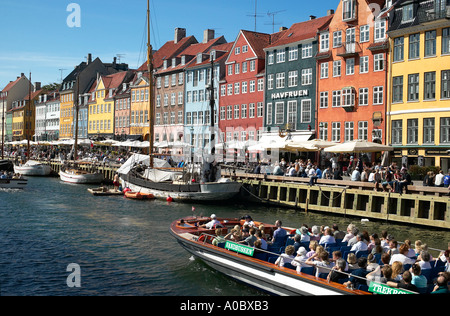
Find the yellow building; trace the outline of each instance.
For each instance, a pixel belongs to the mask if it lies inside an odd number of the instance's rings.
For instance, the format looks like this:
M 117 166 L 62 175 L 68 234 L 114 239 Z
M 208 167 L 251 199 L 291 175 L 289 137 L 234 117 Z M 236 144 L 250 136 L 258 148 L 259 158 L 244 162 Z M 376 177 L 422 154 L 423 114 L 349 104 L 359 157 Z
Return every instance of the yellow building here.
M 12 114 L 12 136 L 13 141 L 29 140 L 33 142 L 33 138 L 35 127 L 35 103 L 38 97 L 44 90 L 33 91 L 30 95 L 25 96 L 22 100 L 13 101 L 11 110 Z M 31 98 L 31 104 L 30 101 L 30 96 Z
M 114 100 L 108 100 L 110 91 L 105 84 L 108 80 L 101 76 L 93 85 L 90 92 L 91 96 L 89 100 L 88 125 L 88 137 L 92 139 L 97 137 L 112 138 L 114 134 Z
M 389 100 L 387 108 L 387 118 L 388 143 L 395 147 L 394 158 L 398 161 L 409 165 L 430 166 L 440 166 L 446 173 L 450 166 L 450 156 L 448 152 L 450 146 L 450 6 L 446 5 L 446 1 L 439 0 L 429 1 L 404 1 L 392 9 L 388 34 L 390 38 L 389 77 Z
M 60 98 L 60 132 L 59 137 L 63 139 L 73 138 L 73 128 L 74 108 L 74 104 L 73 100 L 74 98 L 74 94 L 72 90 L 67 91 L 61 91 Z
M 143 140 L 148 140 L 149 136 L 149 89 L 148 91 L 149 84 L 147 74 L 142 74 L 138 73 L 137 77 L 131 85 L 131 97 L 130 130 L 130 134 L 137 138 L 141 136 Z

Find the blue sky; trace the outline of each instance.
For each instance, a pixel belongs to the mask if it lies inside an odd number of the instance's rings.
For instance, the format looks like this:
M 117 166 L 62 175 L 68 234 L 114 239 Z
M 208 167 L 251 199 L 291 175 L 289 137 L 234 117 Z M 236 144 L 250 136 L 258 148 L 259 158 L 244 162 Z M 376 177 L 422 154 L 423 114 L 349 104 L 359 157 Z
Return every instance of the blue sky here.
M 4 88 L 9 81 L 14 80 L 21 72 L 27 75 L 31 72 L 33 82 L 40 81 L 43 85 L 53 82 L 59 82 L 63 78 L 90 53 L 104 62 L 111 62 L 115 56 L 121 54 L 121 62 L 128 63 L 131 68 L 137 68 L 145 61 L 146 29 L 145 25 L 147 0 L 20 0 L 1 0 L 0 12 L 0 30 L 2 31 L 0 43 L 0 89 Z M 255 0 L 230 0 L 226 1 L 202 0 L 189 1 L 183 0 L 151 0 L 151 20 L 152 24 L 151 39 L 152 44 L 155 50 L 167 41 L 173 40 L 175 27 L 185 27 L 188 35 L 194 35 L 198 41 L 202 41 L 203 31 L 208 28 L 215 29 L 216 37 L 224 35 L 227 41 L 234 41 L 240 29 L 255 30 Z M 302 0 L 257 0 L 256 15 L 256 30 L 260 32 L 273 33 L 272 17 L 267 14 L 275 11 L 275 32 L 282 26 L 288 27 L 295 23 L 309 19 L 309 15 L 324 16 L 328 9 L 336 9 L 339 0 L 306 1 Z M 73 12 L 66 9 L 71 2 L 79 5 L 81 27 L 71 27 L 67 26 L 67 19 Z

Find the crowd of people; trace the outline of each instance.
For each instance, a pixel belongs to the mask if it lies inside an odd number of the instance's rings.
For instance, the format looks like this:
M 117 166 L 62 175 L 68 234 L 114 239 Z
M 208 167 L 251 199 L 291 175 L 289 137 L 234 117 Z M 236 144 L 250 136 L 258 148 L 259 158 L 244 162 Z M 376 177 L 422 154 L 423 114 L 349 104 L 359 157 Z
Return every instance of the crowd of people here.
M 305 224 L 291 232 L 283 228 L 280 220 L 275 221 L 275 227 L 270 234 L 265 234 L 266 230 L 264 225 L 256 225 L 250 216 L 246 215 L 244 225 L 237 225 L 224 235 L 221 224 L 213 213 L 210 222 L 202 226 L 209 229 L 215 229 L 216 236 L 212 242 L 215 246 L 228 240 L 253 247 L 257 250 L 274 252 L 279 249 L 284 249 L 273 264 L 280 266 L 291 265 L 299 274 L 303 268 L 315 267 L 315 276 L 343 284 L 350 288 L 358 288 L 358 285 L 367 285 L 367 281 L 375 281 L 384 283 L 391 287 L 400 288 L 414 292 L 423 293 L 429 292 L 427 279 L 424 275 L 425 270 L 431 269 L 438 264 L 444 267 L 435 278 L 431 293 L 450 293 L 450 242 L 447 250 L 440 252 L 435 258 L 431 254 L 428 245 L 417 239 L 414 244 L 409 240 L 399 242 L 385 230 L 381 232 L 369 234 L 366 230 L 360 230 L 353 224 L 349 224 L 345 231 L 341 231 L 336 224 L 309 227 Z M 345 259 L 342 252 L 343 247 L 349 250 Z M 334 248 L 329 245 L 341 245 Z
M 309 185 L 315 185 L 318 179 L 343 180 L 345 176 L 352 181 L 358 181 L 372 183 L 375 191 L 383 190 L 381 191 L 400 193 L 408 193 L 408 185 L 412 185 L 412 181 L 411 176 L 405 163 L 400 168 L 394 161 L 388 166 L 382 166 L 380 162 L 376 163 L 371 163 L 366 159 L 350 156 L 349 160 L 344 162 L 339 160 L 338 155 L 333 155 L 330 159 L 326 159 L 323 163 L 324 167 L 320 167 L 319 164 L 312 162 L 311 159 L 297 159 L 292 162 L 286 162 L 284 158 L 270 166 L 259 163 L 252 172 L 256 174 L 262 173 L 280 176 L 309 178 Z M 423 186 L 432 186 L 450 188 L 450 169 L 446 172 L 440 170 L 436 175 L 431 171 L 423 178 Z

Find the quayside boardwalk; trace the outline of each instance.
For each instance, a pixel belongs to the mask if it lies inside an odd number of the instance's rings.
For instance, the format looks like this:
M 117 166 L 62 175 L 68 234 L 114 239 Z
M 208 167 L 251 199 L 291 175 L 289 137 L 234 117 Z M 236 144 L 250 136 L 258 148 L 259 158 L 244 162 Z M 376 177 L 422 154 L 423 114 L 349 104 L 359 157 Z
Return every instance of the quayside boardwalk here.
M 374 191 L 374 184 L 365 182 L 340 180 L 319 180 L 317 185 L 309 186 L 309 178 L 277 176 L 258 174 L 236 173 L 230 174 L 229 172 L 223 176 L 233 177 L 244 184 L 243 188 L 244 192 L 260 201 L 276 205 L 292 207 L 314 211 L 353 216 L 364 218 L 414 224 L 446 229 L 450 229 L 450 198 L 448 188 L 428 187 L 410 185 L 408 188 L 409 194 L 401 194 L 389 192 Z

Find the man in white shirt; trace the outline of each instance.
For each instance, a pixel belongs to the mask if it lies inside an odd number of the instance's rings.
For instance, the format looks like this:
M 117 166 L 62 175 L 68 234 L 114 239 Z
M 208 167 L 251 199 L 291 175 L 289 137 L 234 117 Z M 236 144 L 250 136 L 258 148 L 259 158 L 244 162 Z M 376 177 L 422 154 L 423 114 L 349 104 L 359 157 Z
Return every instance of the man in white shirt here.
M 435 181 L 434 185 L 438 187 L 443 187 L 444 185 L 444 181 L 443 183 L 444 177 L 444 175 L 442 170 L 440 170 L 438 174 L 435 177 Z
M 222 227 L 221 222 L 217 220 L 217 216 L 214 214 L 213 213 L 210 217 L 211 219 L 212 220 L 202 226 L 200 226 L 208 229 L 212 229 L 217 227 L 218 226 Z
M 367 244 L 363 242 L 363 235 L 359 233 L 359 234 L 356 235 L 356 239 L 357 241 L 352 247 L 350 250 L 351 251 L 357 251 L 355 252 L 362 251 L 367 251 L 368 249 L 368 248 Z
M 356 168 L 355 168 L 351 175 L 351 181 L 359 181 L 361 180 L 361 176 L 359 170 Z

